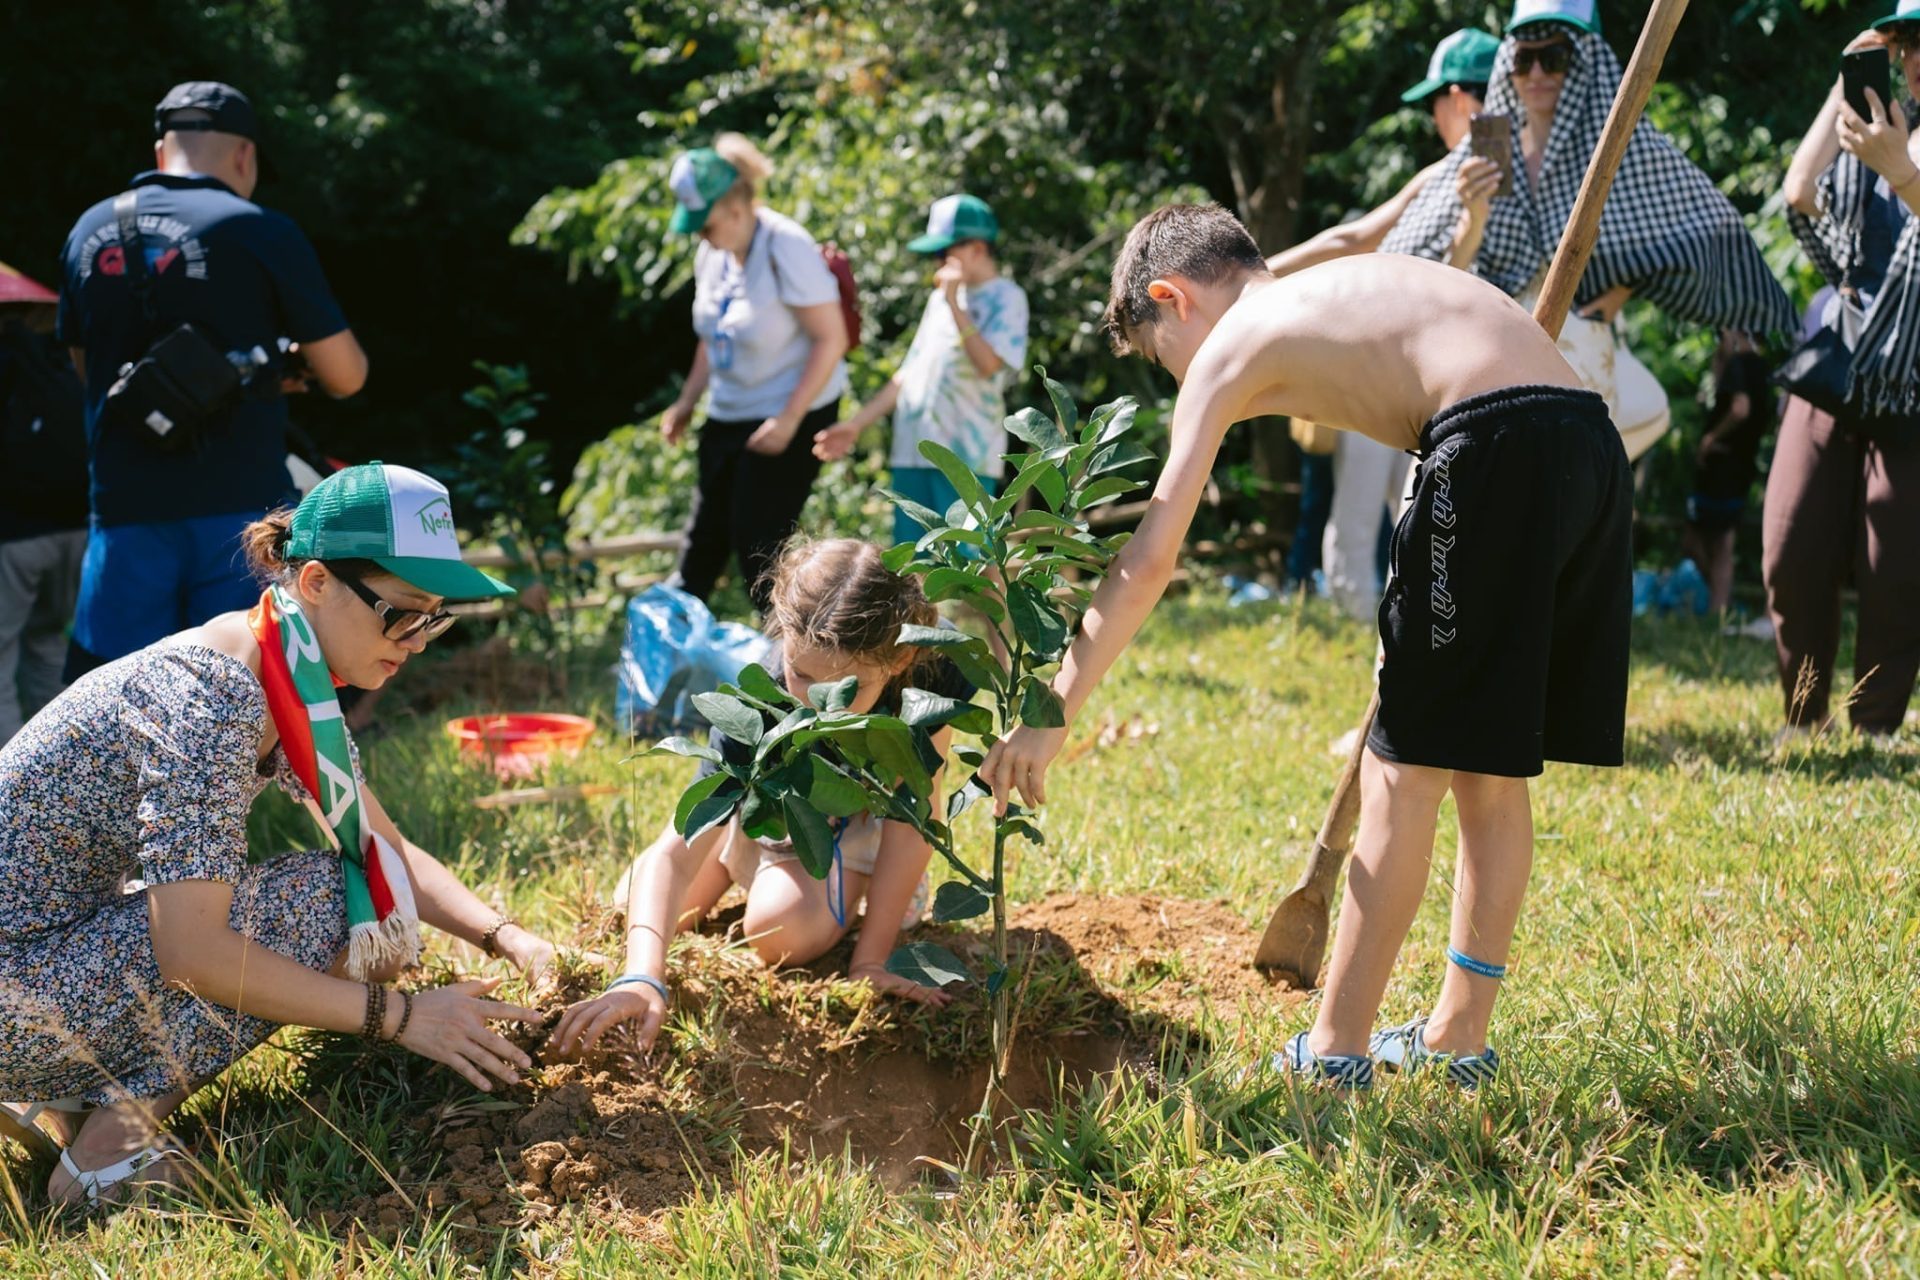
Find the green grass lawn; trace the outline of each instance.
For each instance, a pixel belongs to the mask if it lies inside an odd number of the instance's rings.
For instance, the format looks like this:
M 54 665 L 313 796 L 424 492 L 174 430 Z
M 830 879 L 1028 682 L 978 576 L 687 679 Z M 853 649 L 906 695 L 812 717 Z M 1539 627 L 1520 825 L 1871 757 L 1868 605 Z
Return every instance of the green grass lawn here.
M 194 1103 L 186 1128 L 204 1157 L 216 1146 L 226 1188 L 207 1210 L 133 1213 L 78 1229 L 33 1213 L 44 1168 L 13 1155 L 6 1168 L 29 1201 L 0 1211 L 0 1275 L 697 1275 L 836 1276 L 1431 1275 L 1880 1275 L 1920 1273 L 1920 1022 L 1914 1006 L 1920 925 L 1914 737 L 1874 750 L 1842 737 L 1770 756 L 1779 711 L 1770 647 L 1688 622 L 1638 626 L 1625 770 L 1552 768 L 1536 786 L 1537 865 L 1495 1031 L 1504 1075 L 1477 1099 L 1430 1080 L 1388 1081 L 1367 1099 L 1295 1093 L 1239 1068 L 1305 1024 L 1311 1006 L 1220 1011 L 1211 1056 L 1181 1055 L 1151 1080 L 1130 1074 L 1027 1119 L 1018 1160 L 998 1176 L 951 1188 L 892 1194 L 845 1162 L 737 1157 L 731 1185 L 690 1199 L 644 1237 L 582 1212 L 496 1239 L 477 1261 L 443 1213 L 425 1212 L 397 1246 L 327 1230 L 315 1206 L 379 1190 L 408 1157 L 410 1097 L 387 1056 L 348 1066 L 325 1090 L 299 1086 L 289 1046 L 275 1040 Z M 1158 723 L 1158 733 L 1095 752 L 1054 777 L 1047 847 L 1021 851 L 1011 876 L 1017 900 L 1064 890 L 1230 899 L 1246 922 L 1246 948 L 1294 875 L 1338 769 L 1327 748 L 1363 707 L 1373 637 L 1312 603 L 1230 610 L 1203 599 L 1166 608 L 1086 712 Z M 626 748 L 609 740 L 558 776 L 623 784 L 620 798 L 486 814 L 467 803 L 492 784 L 457 762 L 438 724 L 454 707 L 413 719 L 396 710 L 365 743 L 372 782 L 401 826 L 534 924 L 561 935 L 668 813 L 687 772 L 677 761 L 621 762 Z M 1440 866 L 1387 998 L 1385 1017 L 1408 1018 L 1433 996 L 1445 944 L 1452 833 L 1444 815 Z M 263 842 L 311 842 L 299 814 L 275 806 L 254 824 Z

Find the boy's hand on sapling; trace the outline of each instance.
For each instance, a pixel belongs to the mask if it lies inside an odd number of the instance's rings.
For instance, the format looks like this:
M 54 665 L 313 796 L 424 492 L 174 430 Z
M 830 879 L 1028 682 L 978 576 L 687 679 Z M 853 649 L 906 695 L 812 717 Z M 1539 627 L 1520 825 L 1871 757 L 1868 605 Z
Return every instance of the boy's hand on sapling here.
M 550 1042 L 553 1053 L 562 1058 L 574 1058 L 592 1050 L 606 1033 L 626 1022 L 637 1024 L 637 1046 L 641 1053 L 649 1052 L 667 1013 L 666 1001 L 657 991 L 642 983 L 634 983 L 569 1006 L 554 1030 Z
M 879 992 L 936 1008 L 946 1007 L 953 998 L 944 990 L 919 984 L 892 972 L 877 964 L 852 965 L 849 975 L 853 980 L 866 982 Z
M 1066 727 L 1040 729 L 1021 724 L 993 746 L 977 775 L 994 793 L 996 815 L 1004 814 L 1011 797 L 1017 792 L 1022 804 L 1031 809 L 1045 804 L 1045 774 L 1048 767 L 1066 744 L 1068 732 Z

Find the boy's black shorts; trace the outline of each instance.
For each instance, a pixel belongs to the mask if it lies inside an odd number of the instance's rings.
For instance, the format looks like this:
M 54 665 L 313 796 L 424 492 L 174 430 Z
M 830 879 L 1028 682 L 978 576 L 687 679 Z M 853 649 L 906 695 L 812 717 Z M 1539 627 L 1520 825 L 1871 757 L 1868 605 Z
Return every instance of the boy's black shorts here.
M 1520 385 L 1472 397 L 1441 412 L 1423 430 L 1414 490 L 1392 539 L 1392 576 L 1378 615 L 1384 647 L 1378 714 L 1367 744 L 1384 760 L 1511 777 L 1538 776 L 1546 759 L 1592 765 L 1621 765 L 1631 612 L 1631 478 L 1625 453 L 1601 396 L 1582 390 Z

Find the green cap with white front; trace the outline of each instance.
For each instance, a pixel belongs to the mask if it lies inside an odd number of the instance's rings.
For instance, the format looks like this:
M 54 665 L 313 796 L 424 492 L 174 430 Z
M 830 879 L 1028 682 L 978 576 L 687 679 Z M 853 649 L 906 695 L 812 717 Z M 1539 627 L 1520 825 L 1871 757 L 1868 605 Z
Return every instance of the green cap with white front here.
M 1899 0 L 1894 13 L 1871 24 L 1873 29 L 1882 29 L 1896 24 L 1907 23 L 1920 23 L 1920 0 Z
M 330 561 L 367 558 L 420 591 L 454 601 L 484 599 L 515 594 L 514 589 L 467 565 L 461 558 L 448 491 L 442 484 L 421 472 L 405 467 L 374 462 L 337 471 L 317 485 L 295 509 L 285 555 L 290 559 Z
M 677 204 L 670 222 L 670 230 L 677 234 L 691 234 L 702 230 L 714 203 L 732 189 L 739 177 L 739 171 L 712 148 L 698 148 L 679 155 L 671 166 L 668 182 Z
M 1562 23 L 1592 34 L 1600 34 L 1600 17 L 1596 0 L 1517 0 L 1507 29 L 1510 36 L 1526 26 L 1538 23 Z
M 1410 104 L 1422 102 L 1452 85 L 1485 85 L 1491 80 L 1494 60 L 1499 44 L 1498 39 L 1486 32 L 1475 29 L 1464 29 L 1450 34 L 1436 46 L 1430 59 L 1426 78 L 1401 95 L 1402 102 Z
M 931 208 L 925 234 L 909 242 L 906 248 L 917 254 L 942 253 L 955 244 L 971 240 L 995 243 L 1000 235 L 997 219 L 987 204 L 976 196 L 956 193 L 937 200 Z

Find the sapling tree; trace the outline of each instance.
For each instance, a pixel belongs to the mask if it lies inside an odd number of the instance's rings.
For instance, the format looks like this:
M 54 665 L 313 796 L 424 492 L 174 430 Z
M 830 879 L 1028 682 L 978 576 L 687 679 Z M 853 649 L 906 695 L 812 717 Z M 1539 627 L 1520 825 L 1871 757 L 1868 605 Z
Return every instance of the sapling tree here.
M 1018 469 L 1001 495 L 990 495 L 961 458 L 935 442 L 922 442 L 920 452 L 949 479 L 959 497 L 944 513 L 887 493 L 925 532 L 883 554 L 888 569 L 919 576 L 929 600 L 965 602 L 997 637 L 1004 665 L 986 639 L 949 627 L 905 627 L 899 642 L 938 650 L 981 690 L 982 702 L 962 702 L 915 688 L 904 689 L 897 714 L 852 714 L 855 678 L 813 686 L 803 703 L 757 665 L 746 668 L 735 685 L 695 697 L 695 706 L 726 736 L 752 749 L 751 761 L 731 764 L 713 749 L 680 737 L 662 742 L 653 751 L 710 759 L 720 770 L 688 787 L 676 810 L 675 827 L 689 840 L 738 816 L 747 836 L 790 839 L 801 864 L 816 878 L 830 873 L 839 825 L 861 814 L 912 825 L 959 875 L 939 887 L 932 908 L 935 921 L 952 922 L 992 915 L 992 950 L 984 980 L 992 1005 L 992 1062 L 988 1104 L 1002 1079 L 1011 1045 L 1011 958 L 1008 951 L 1005 869 L 1010 840 L 1044 841 L 1036 816 L 1011 803 L 993 822 L 990 863 L 978 870 L 956 847 L 955 823 L 988 793 L 972 775 L 998 738 L 1014 726 L 1061 727 L 1065 712 L 1049 684 L 1096 585 L 1129 534 L 1094 534 L 1087 513 L 1143 486 L 1121 473 L 1155 456 L 1128 439 L 1138 405 L 1128 396 L 1096 409 L 1083 425 L 1068 392 L 1042 372 L 1054 414 L 1025 409 L 1007 419 L 1007 430 L 1030 448 L 1008 458 Z M 952 951 L 928 940 L 899 947 L 887 968 L 922 985 L 940 986 L 977 976 Z M 933 783 L 945 761 L 934 737 L 948 727 L 975 740 L 951 748 L 968 779 L 942 800 Z

